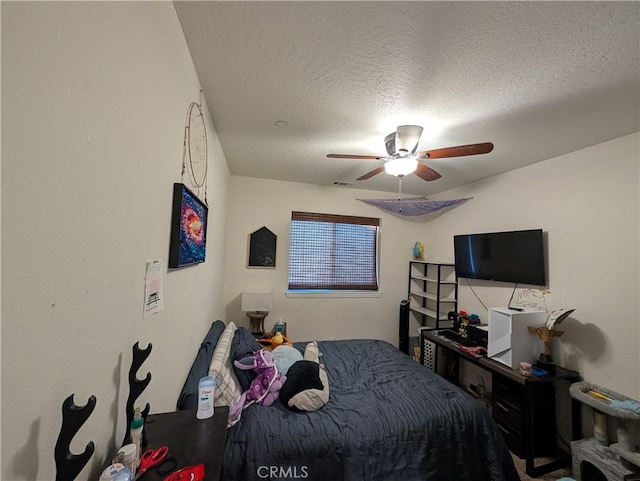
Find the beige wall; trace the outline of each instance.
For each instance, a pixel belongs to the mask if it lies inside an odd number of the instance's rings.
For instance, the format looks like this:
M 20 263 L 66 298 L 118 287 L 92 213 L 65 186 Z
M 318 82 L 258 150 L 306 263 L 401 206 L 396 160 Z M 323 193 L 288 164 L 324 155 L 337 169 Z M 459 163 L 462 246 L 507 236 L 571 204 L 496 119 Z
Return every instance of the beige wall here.
M 408 261 L 414 241 L 424 240 L 430 260 L 453 260 L 451 237 L 457 233 L 540 227 L 548 232 L 551 294 L 547 297 L 549 309 L 564 305 L 578 308 L 553 352 L 558 362 L 581 371 L 586 379 L 639 399 L 640 393 L 639 237 L 640 233 L 638 133 L 443 194 L 441 198 L 473 196 L 473 201 L 432 219 L 403 219 L 358 202 L 357 198 L 386 196 L 379 193 L 230 176 L 209 117 L 210 147 L 208 256 L 205 264 L 164 274 L 165 311 L 149 319 L 142 319 L 145 261 L 167 258 L 172 183 L 179 180 L 184 118 L 188 104 L 199 97 L 199 84 L 171 3 L 6 3 L 2 4 L 2 302 L 2 479 L 52 480 L 55 474 L 52 451 L 61 424 L 60 403 L 72 392 L 80 405 L 93 393 L 98 399 L 96 410 L 74 439 L 73 450 L 79 453 L 90 439 L 96 443 L 96 454 L 78 479 L 92 479 L 123 437 L 123 413 L 132 343 L 153 344 L 153 352 L 141 370 L 153 372 L 152 382 L 138 402 L 151 402 L 152 412 L 171 411 L 201 339 L 212 319 L 221 318 L 249 325 L 239 306 L 239 294 L 246 288 L 274 288 L 274 308 L 266 324 L 286 319 L 293 339 L 368 337 L 397 341 L 398 302 L 406 296 Z M 381 297 L 358 299 L 285 299 L 289 216 L 292 209 L 382 217 Z M 247 234 L 265 224 L 278 235 L 277 270 L 245 269 Z M 478 284 L 475 288 L 487 306 L 506 304 L 512 286 Z M 461 307 L 480 312 L 481 306 L 465 286 L 461 290 Z
M 289 333 L 297 340 L 361 337 L 375 337 L 397 343 L 398 302 L 406 296 L 408 260 L 414 240 L 424 240 L 428 259 L 435 261 L 453 261 L 453 234 L 543 228 L 548 238 L 548 280 L 551 293 L 545 297 L 549 310 L 564 306 L 577 308 L 576 312 L 563 326 L 567 333 L 553 344 L 554 359 L 560 364 L 580 371 L 586 379 L 635 398 L 640 398 L 640 385 L 638 381 L 640 322 L 638 298 L 640 259 L 639 225 L 639 170 L 638 133 L 622 138 L 488 179 L 442 194 L 439 198 L 474 197 L 470 201 L 441 215 L 414 219 L 396 217 L 359 202 L 356 198 L 385 197 L 379 193 L 333 187 L 324 187 L 232 176 L 230 196 L 224 300 L 229 318 L 248 326 L 248 320 L 240 310 L 239 295 L 246 288 L 272 288 L 274 292 L 274 309 L 267 319 L 269 327 L 279 318 L 289 321 Z M 287 250 L 291 210 L 377 216 L 382 218 L 381 297 L 361 299 L 287 299 L 284 295 L 287 285 Z M 278 235 L 277 270 L 245 269 L 247 234 L 264 225 Z M 514 284 L 472 281 L 472 285 L 487 307 L 507 306 Z M 459 308 L 478 313 L 486 323 L 487 312 L 462 280 L 459 295 Z
M 340 187 L 312 185 L 233 176 L 230 187 L 226 268 L 224 299 L 228 318 L 248 327 L 248 318 L 240 309 L 240 295 L 243 290 L 267 288 L 274 290 L 274 306 L 264 325 L 270 329 L 279 318 L 288 322 L 288 335 L 296 340 L 359 338 L 378 338 L 397 344 L 398 336 L 398 303 L 407 296 L 408 280 L 408 265 L 414 242 L 424 237 L 424 221 L 399 217 L 358 201 L 357 198 L 394 198 L 394 194 L 358 190 Z M 289 229 L 291 210 L 364 216 L 381 218 L 381 234 L 380 281 L 382 296 L 377 298 L 331 298 L 287 299 L 284 294 L 287 289 Z M 276 269 L 246 269 L 247 235 L 264 225 L 278 236 Z M 417 332 L 417 323 L 412 328 Z
M 534 228 L 541 228 L 548 234 L 548 278 L 550 294 L 546 296 L 547 307 L 551 310 L 559 307 L 573 307 L 577 310 L 562 326 L 566 331 L 562 338 L 552 341 L 552 353 L 557 363 L 579 371 L 586 380 L 638 399 L 640 395 L 638 372 L 640 364 L 640 311 L 639 307 L 640 245 L 638 233 L 638 216 L 640 205 L 638 176 L 640 162 L 639 137 L 637 133 L 444 193 L 441 197 L 474 196 L 473 200 L 429 223 L 427 240 L 434 256 L 453 257 L 452 236 L 456 234 Z M 513 289 L 513 284 L 470 281 L 486 307 L 506 306 Z M 463 280 L 459 292 L 461 307 L 487 318 L 486 312 Z
M 225 317 L 222 302 L 228 170 L 209 117 L 209 219 L 207 260 L 204 264 L 167 273 L 172 185 L 180 180 L 184 124 L 188 104 L 199 99 L 199 83 L 172 2 L 90 3 L 2 3 L 2 207 L 2 480 L 53 480 L 55 475 L 53 450 L 61 424 L 61 403 L 71 392 L 80 406 L 93 394 L 98 398 L 95 410 L 73 441 L 72 451 L 79 454 L 90 439 L 96 443 L 96 453 L 78 479 L 97 479 L 101 467 L 122 440 L 132 344 L 153 344 L 153 350 L 138 376 L 153 372 L 151 384 L 138 400 L 140 405 L 150 402 L 152 412 L 172 411 L 200 342 L 212 320 Z M 143 320 L 145 261 L 160 258 L 164 263 L 165 311 Z

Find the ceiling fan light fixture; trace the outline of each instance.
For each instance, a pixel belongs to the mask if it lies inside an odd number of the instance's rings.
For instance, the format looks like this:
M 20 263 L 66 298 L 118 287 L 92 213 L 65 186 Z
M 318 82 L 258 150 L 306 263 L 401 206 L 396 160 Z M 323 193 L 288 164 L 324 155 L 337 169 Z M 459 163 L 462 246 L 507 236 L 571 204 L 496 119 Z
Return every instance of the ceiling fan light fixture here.
M 386 162 L 384 166 L 386 173 L 399 177 L 402 177 L 409 174 L 413 173 L 416 169 L 418 165 L 418 161 L 414 158 L 408 157 L 401 157 L 393 159 Z
M 402 125 L 397 128 L 395 138 L 395 145 L 396 153 L 403 155 L 412 155 L 416 152 L 421 135 L 423 131 L 422 127 L 414 125 Z

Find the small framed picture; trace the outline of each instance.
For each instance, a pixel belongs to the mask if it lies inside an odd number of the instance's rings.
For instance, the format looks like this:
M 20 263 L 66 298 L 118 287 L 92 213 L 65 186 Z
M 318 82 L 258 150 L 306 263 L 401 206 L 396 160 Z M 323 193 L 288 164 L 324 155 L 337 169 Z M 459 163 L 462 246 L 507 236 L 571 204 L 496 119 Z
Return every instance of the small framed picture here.
M 248 242 L 247 268 L 265 268 L 276 269 L 276 252 L 277 236 L 264 226 L 249 235 Z
M 198 263 L 204 262 L 206 251 L 206 238 L 208 207 L 192 192 L 182 183 L 174 183 L 172 218 L 169 261 L 168 267 L 173 268 L 182 267 Z

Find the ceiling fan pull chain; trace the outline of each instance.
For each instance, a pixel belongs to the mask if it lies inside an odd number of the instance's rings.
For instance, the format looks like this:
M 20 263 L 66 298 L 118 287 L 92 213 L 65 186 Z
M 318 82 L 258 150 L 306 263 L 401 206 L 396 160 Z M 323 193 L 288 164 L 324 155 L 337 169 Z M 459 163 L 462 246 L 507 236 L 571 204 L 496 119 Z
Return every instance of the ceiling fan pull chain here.
M 399 205 L 399 213 L 402 213 L 401 201 L 402 189 L 402 181 L 403 177 L 398 177 L 399 181 L 399 195 L 398 199 Z

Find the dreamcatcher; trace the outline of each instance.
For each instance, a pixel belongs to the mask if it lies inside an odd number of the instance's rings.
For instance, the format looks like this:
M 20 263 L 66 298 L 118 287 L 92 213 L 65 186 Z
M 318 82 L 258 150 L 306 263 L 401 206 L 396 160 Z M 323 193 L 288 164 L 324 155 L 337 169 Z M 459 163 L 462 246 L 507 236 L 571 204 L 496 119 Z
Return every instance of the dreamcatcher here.
M 204 194 L 204 201 L 207 206 L 208 204 L 206 195 L 207 183 L 208 151 L 207 137 L 204 117 L 202 111 L 202 91 L 200 91 L 200 103 L 192 102 L 189 106 L 187 113 L 185 125 L 183 157 L 182 168 L 182 181 L 186 171 L 192 185 L 198 197 L 202 198 L 202 194 Z

